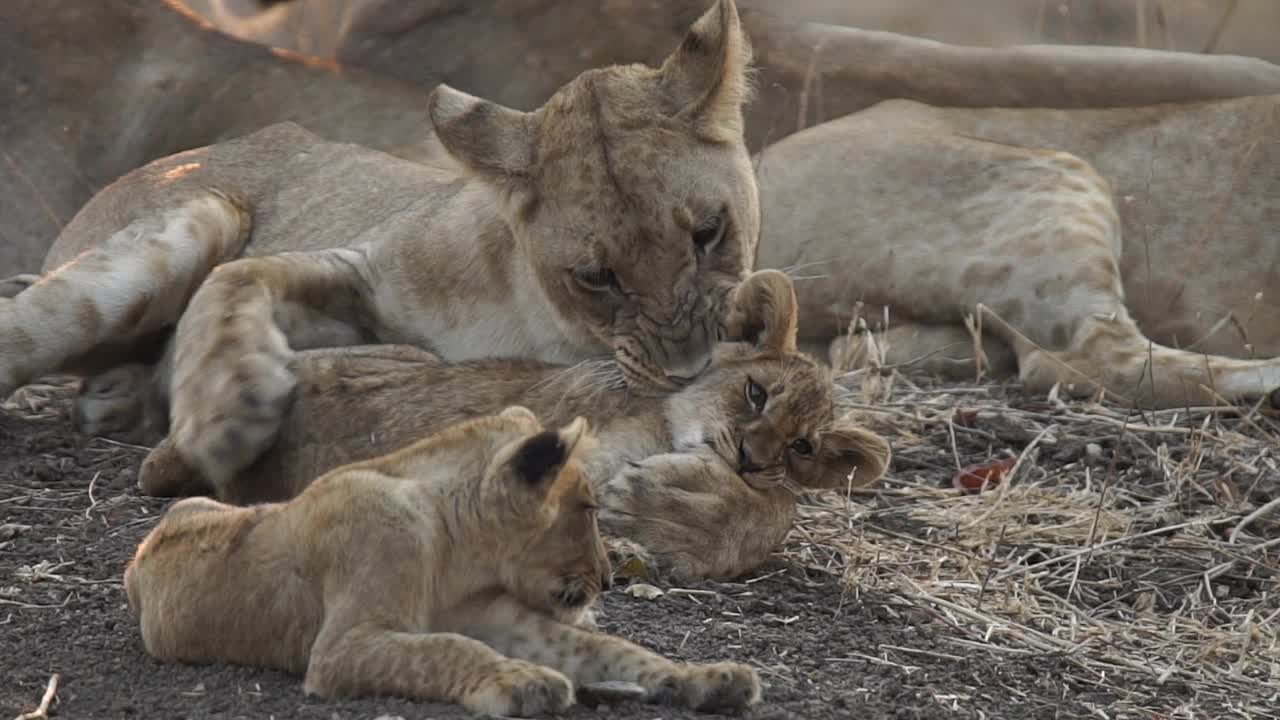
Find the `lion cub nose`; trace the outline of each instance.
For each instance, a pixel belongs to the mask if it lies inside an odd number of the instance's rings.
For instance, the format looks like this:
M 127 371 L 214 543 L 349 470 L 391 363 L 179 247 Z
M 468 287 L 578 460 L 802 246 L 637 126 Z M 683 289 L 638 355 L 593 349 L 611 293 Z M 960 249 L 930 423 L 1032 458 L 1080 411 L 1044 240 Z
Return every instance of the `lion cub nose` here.
M 761 470 L 762 466 L 756 465 L 753 461 L 744 444 L 740 442 L 738 457 L 739 473 L 755 472 Z
M 711 359 L 708 355 L 692 359 L 683 363 L 670 365 L 664 369 L 667 379 L 679 385 L 687 385 L 693 382 L 710 365 Z

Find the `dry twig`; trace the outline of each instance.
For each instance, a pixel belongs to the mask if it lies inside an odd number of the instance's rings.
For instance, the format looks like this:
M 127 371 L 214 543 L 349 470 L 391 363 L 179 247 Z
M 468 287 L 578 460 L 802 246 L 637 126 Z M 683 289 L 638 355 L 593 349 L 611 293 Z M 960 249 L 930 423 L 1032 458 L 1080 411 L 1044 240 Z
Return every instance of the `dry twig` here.
M 59 674 L 55 673 L 50 678 L 43 696 L 38 707 L 34 710 L 20 715 L 14 720 L 43 720 L 48 718 L 48 710 L 55 696 L 60 678 Z

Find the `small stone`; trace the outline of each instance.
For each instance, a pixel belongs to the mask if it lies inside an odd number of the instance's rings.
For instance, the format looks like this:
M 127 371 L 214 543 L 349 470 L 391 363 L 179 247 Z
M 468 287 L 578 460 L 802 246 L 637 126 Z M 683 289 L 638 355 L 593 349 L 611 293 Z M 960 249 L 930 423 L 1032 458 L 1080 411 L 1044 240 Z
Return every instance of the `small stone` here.
M 645 583 L 636 583 L 625 588 L 624 592 L 629 595 L 638 598 L 653 601 L 665 595 L 664 591 L 652 585 Z

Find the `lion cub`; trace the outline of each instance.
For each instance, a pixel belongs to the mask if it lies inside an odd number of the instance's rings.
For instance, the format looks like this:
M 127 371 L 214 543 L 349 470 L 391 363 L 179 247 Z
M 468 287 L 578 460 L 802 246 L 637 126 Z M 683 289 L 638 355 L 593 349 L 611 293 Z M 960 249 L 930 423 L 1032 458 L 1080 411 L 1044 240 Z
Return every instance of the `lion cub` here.
M 290 502 L 239 508 L 201 497 L 177 501 L 140 545 L 124 576 L 130 609 L 139 620 L 146 651 L 161 660 L 199 663 L 226 662 L 267 667 L 305 674 L 305 691 L 324 696 L 388 694 L 459 703 L 475 713 L 524 717 L 559 711 L 573 703 L 574 685 L 625 680 L 643 686 L 648 700 L 707 710 L 739 710 L 760 700 L 756 671 L 739 663 L 679 664 L 617 637 L 583 630 L 573 624 L 610 584 L 610 571 L 596 521 L 597 505 L 580 460 L 592 441 L 581 417 L 556 431 L 545 431 L 529 410 L 516 406 L 499 413 L 461 423 L 394 453 L 331 470 Z
M 210 489 L 182 460 L 171 441 L 162 442 L 143 463 L 139 485 L 150 494 L 211 493 L 236 504 L 286 499 L 300 492 L 312 479 L 338 465 L 392 450 L 457 421 L 517 404 L 528 406 L 547 423 L 562 424 L 582 414 L 598 429 L 599 444 L 583 454 L 584 467 L 602 504 L 601 519 L 605 535 L 643 556 L 653 571 L 676 579 L 729 578 L 751 571 L 767 560 L 792 527 L 795 513 L 794 490 L 867 485 L 881 476 L 889 460 L 889 446 L 880 436 L 836 419 L 830 370 L 796 349 L 796 297 L 789 278 L 777 270 L 754 272 L 736 289 L 724 332 L 727 339 L 716 347 L 711 366 L 680 391 L 642 396 L 624 385 L 614 363 L 588 363 L 567 367 L 510 359 L 447 364 L 419 350 L 384 346 L 301 355 L 296 366 L 301 390 L 273 447 L 250 468 Z M 93 396 L 82 396 L 82 405 L 103 408 Z

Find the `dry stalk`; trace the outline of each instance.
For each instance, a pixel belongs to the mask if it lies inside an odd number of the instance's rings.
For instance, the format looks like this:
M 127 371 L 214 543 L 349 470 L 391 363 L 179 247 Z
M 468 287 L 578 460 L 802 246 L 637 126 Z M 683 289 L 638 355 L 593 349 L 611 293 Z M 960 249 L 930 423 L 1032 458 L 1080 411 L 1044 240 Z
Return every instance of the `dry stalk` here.
M 48 710 L 56 694 L 60 678 L 59 674 L 54 673 L 50 678 L 42 698 L 38 706 L 35 710 L 20 715 L 14 720 L 45 720 L 48 716 Z
M 806 499 L 783 554 L 797 563 L 842 575 L 854 598 L 916 608 L 948 625 L 947 638 L 962 656 L 977 650 L 1001 655 L 1054 654 L 1069 663 L 1072 683 L 1104 691 L 1117 700 L 1106 709 L 1110 717 L 1267 717 L 1280 691 L 1280 523 L 1268 521 L 1280 506 L 1280 452 L 1271 420 L 1254 412 L 1225 405 L 1134 414 L 1133 408 L 1111 402 L 1046 404 L 1004 386 L 913 386 L 895 375 L 890 399 L 877 403 L 860 400 L 855 386 L 847 394 L 840 409 L 893 439 L 895 467 L 881 484 L 862 492 L 819 495 Z M 1014 473 L 997 486 L 977 495 L 960 495 L 949 483 L 958 466 L 995 457 L 1021 457 Z M 884 646 L 866 657 L 910 667 L 911 652 Z M 862 378 L 850 373 L 839 382 L 858 384 Z M 958 408 L 971 421 L 956 423 Z M 1232 502 L 1222 503 L 1224 483 Z

